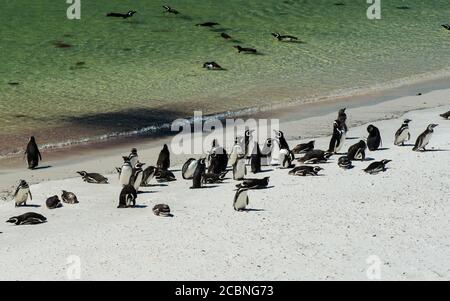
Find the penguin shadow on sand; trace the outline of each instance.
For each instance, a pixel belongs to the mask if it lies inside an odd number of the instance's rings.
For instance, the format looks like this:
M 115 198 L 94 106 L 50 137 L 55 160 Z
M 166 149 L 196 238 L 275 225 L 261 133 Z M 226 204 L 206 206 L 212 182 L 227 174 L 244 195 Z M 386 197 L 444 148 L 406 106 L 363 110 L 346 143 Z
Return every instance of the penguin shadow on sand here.
M 266 211 L 265 209 L 251 208 L 247 208 L 245 209 L 241 209 L 240 212 L 248 212 L 246 213 L 253 212 L 261 212 Z
M 166 187 L 170 185 L 164 183 L 164 182 L 160 183 L 158 183 L 152 184 L 144 185 L 141 187 Z
M 47 169 L 53 167 L 50 165 L 46 165 L 44 166 L 39 166 L 32 169 L 33 170 Z
M 432 148 L 432 149 L 421 150 L 417 152 L 421 153 L 436 152 L 446 152 L 450 150 L 445 149 L 441 149 L 435 148 L 437 149 Z
M 147 205 L 141 204 L 137 204 L 134 206 L 129 208 L 141 209 L 144 209 L 148 207 Z
M 22 207 L 27 208 L 40 208 L 41 206 L 42 205 L 34 204 L 25 204 L 27 205 L 23 205 L 16 207 L 18 208 Z

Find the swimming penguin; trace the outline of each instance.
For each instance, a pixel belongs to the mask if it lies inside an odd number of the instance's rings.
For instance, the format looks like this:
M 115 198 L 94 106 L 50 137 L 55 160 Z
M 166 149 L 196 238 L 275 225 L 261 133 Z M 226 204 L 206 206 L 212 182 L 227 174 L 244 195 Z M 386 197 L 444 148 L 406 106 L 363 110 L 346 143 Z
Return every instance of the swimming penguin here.
M 157 172 L 157 168 L 153 166 L 149 166 L 143 171 L 143 175 L 140 187 L 141 186 L 146 187 L 144 186 L 149 186 L 149 182 L 154 178 Z
M 443 24 L 440 26 L 446 29 L 446 30 L 450 30 L 450 25 L 448 24 Z
M 290 35 L 282 35 L 279 33 L 271 33 L 271 35 L 275 37 L 278 41 L 288 42 L 297 41 L 298 39 L 297 37 Z
M 58 196 L 57 195 L 53 195 L 55 196 L 49 197 L 46 201 L 46 205 L 48 209 L 55 209 L 63 206 Z
M 307 152 L 304 156 L 296 160 L 302 163 L 309 164 L 324 163 L 334 154 L 332 153 L 327 151 L 319 150 L 314 150 Z
M 259 146 L 260 145 L 256 142 L 254 142 L 254 147 L 251 156 L 251 169 L 252 173 L 257 173 L 261 172 L 261 152 Z
M 100 184 L 108 184 L 108 179 L 105 177 L 97 173 L 88 173 L 85 171 L 78 171 L 77 173 L 82 176 L 82 178 L 85 182 L 89 183 Z
M 13 223 L 16 225 L 31 225 L 44 223 L 48 220 L 43 215 L 33 212 L 29 212 L 18 216 L 12 217 L 5 222 L 9 223 Z
M 394 145 L 398 145 L 397 146 L 401 145 L 403 146 L 406 140 L 407 142 L 410 138 L 409 127 L 408 125 L 411 120 L 409 119 L 405 119 L 401 127 L 397 130 L 395 134 Z
M 257 50 L 253 48 L 250 48 L 242 47 L 238 45 L 234 46 L 232 46 L 238 50 L 238 53 L 242 53 L 240 52 L 251 54 L 256 54 L 257 52 Z
M 109 13 L 105 16 L 110 17 L 120 17 L 124 19 L 126 19 L 133 16 L 136 12 L 137 11 L 128 11 L 128 12 L 124 14 L 122 13 Z
M 352 162 L 349 157 L 345 156 L 341 156 L 338 160 L 338 166 L 344 169 L 351 169 L 353 167 Z
M 202 187 L 202 178 L 206 171 L 205 160 L 204 158 L 199 160 L 193 176 L 193 183 L 192 187 L 189 188 L 193 189 L 197 189 Z
M 429 124 L 427 128 L 423 133 L 419 135 L 415 143 L 415 145 L 413 149 L 413 151 L 418 151 L 423 150 L 423 151 L 427 150 L 425 148 L 428 144 L 431 138 L 434 131 L 434 128 L 439 125 L 437 124 Z
M 192 179 L 194 173 L 198 162 L 197 161 L 197 160 L 193 158 L 189 158 L 184 164 L 182 168 L 182 175 L 183 179 L 187 180 Z
M 168 205 L 164 204 L 158 204 L 154 206 L 152 210 L 153 212 L 156 216 L 169 217 L 173 217 L 173 216 L 170 211 L 170 207 Z
M 168 148 L 167 144 L 164 144 L 163 148 L 160 153 L 157 162 L 157 168 L 164 170 L 168 170 L 170 166 L 170 152 Z
M 289 170 L 289 175 L 301 176 L 305 176 L 309 175 L 314 176 L 318 176 L 318 173 L 324 169 L 318 166 L 298 166 L 296 167 L 290 171 Z
M 223 68 L 217 63 L 213 61 L 211 62 L 206 62 L 203 64 L 203 68 L 206 68 L 208 70 L 226 70 Z
M 383 159 L 383 160 L 371 163 L 366 169 L 364 169 L 365 172 L 371 174 L 377 174 L 377 173 L 386 171 L 386 164 L 392 161 L 393 160 L 389 160 Z
M 348 128 L 346 124 L 347 116 L 346 111 L 345 113 L 346 109 L 347 108 L 343 108 L 338 111 L 338 118 L 337 118 L 340 122 L 342 129 L 346 132 L 348 132 Z
M 155 176 L 156 180 L 161 183 L 162 182 L 167 182 L 176 181 L 176 178 L 172 171 L 167 170 L 157 169 Z
M 62 193 L 61 198 L 64 203 L 72 204 L 76 204 L 79 203 L 75 194 L 71 192 L 68 192 L 64 190 L 62 190 Z
M 28 183 L 24 180 L 20 180 L 18 187 L 17 187 L 13 196 L 15 202 L 15 206 L 21 206 L 25 205 L 26 207 L 26 202 L 28 199 L 28 195 L 32 201 L 32 197 Z
M 176 10 L 167 5 L 163 5 L 165 6 L 161 6 L 165 9 L 166 14 L 167 13 L 175 14 L 176 15 L 180 13 Z
M 135 189 L 132 185 L 127 185 L 122 188 L 122 189 L 120 193 L 119 200 L 119 204 L 117 208 L 124 208 L 133 207 L 136 205 L 137 193 Z
M 137 192 L 138 192 L 143 178 L 143 171 L 142 167 L 146 164 L 144 163 L 138 162 L 133 170 L 133 174 L 132 181 L 129 183 L 132 184 L 136 191 Z
M 315 141 L 313 140 L 306 143 L 302 143 L 295 146 L 292 150 L 292 151 L 294 154 L 298 154 L 305 153 L 314 149 L 315 145 Z
M 272 162 L 272 154 L 274 146 L 274 140 L 271 138 L 267 138 L 261 151 L 261 166 L 270 166 Z
M 333 126 L 333 132 L 332 136 L 330 140 L 329 149 L 328 151 L 336 154 L 340 151 L 344 144 L 346 138 L 346 134 L 344 126 L 342 122 L 338 119 L 334 121 Z
M 232 166 L 233 168 L 233 179 L 236 180 L 241 180 L 245 177 L 246 173 L 246 160 L 245 155 L 242 154 L 238 156 L 235 162 Z
M 219 174 L 211 173 L 207 173 L 203 174 L 202 179 L 202 183 L 205 184 L 222 183 L 228 171 L 225 171 Z
M 133 169 L 135 167 L 137 162 L 138 162 L 138 155 L 137 150 L 136 148 L 132 148 L 130 153 L 128 157 L 130 163 Z
M 207 27 L 213 27 L 221 24 L 218 23 L 216 22 L 206 22 L 202 23 L 196 24 L 196 26 Z
M 122 157 L 124 162 L 120 170 L 119 179 L 119 183 L 123 186 L 130 184 L 133 174 L 133 168 L 130 161 L 129 157 L 124 156 Z
M 245 210 L 249 203 L 249 199 L 247 193 L 249 189 L 247 188 L 239 188 L 236 192 L 234 197 L 233 206 L 236 211 L 241 211 Z
M 450 111 L 447 112 L 439 115 L 445 119 L 450 119 Z
M 369 135 L 367 139 L 367 145 L 370 151 L 377 151 L 382 143 L 382 141 L 379 129 L 373 125 L 369 125 L 367 128 Z
M 230 40 L 233 38 L 231 36 L 226 33 L 221 33 L 220 36 L 226 40 Z
M 27 156 L 28 166 L 29 169 L 33 169 L 37 167 L 39 163 L 39 159 L 40 160 L 42 161 L 42 157 L 35 140 L 35 136 L 31 136 L 25 152 L 26 156 Z
M 268 188 L 266 187 L 268 186 L 270 177 L 266 177 L 262 179 L 251 178 L 245 179 L 243 179 L 243 182 L 235 186 L 238 188 L 258 189 Z
M 350 160 L 361 160 L 361 161 L 365 160 L 365 156 L 366 144 L 364 140 L 360 140 L 359 142 L 353 145 L 348 149 L 347 156 Z

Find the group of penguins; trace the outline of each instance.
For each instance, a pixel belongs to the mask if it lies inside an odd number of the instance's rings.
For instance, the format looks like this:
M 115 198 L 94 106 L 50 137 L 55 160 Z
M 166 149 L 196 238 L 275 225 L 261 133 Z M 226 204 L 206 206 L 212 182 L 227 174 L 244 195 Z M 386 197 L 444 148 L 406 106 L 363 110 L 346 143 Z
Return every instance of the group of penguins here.
M 282 42 L 300 42 L 298 38 L 294 36 L 290 35 L 285 35 L 275 32 L 270 34 L 279 41 Z M 108 17 L 115 17 L 125 19 L 132 17 L 138 11 L 131 10 L 126 13 L 120 13 L 112 12 L 105 15 Z M 251 54 L 258 54 L 258 51 L 256 49 L 248 47 L 243 47 L 239 45 L 232 46 L 240 53 Z M 226 70 L 217 63 L 213 61 L 203 63 L 203 68 L 210 70 Z M 176 15 L 180 14 L 179 11 L 167 5 L 163 5 L 164 12 L 169 14 Z M 195 26 L 207 27 L 212 28 L 221 24 L 215 22 L 210 21 L 197 24 Z M 234 42 L 239 42 L 232 38 L 228 33 L 222 32 L 220 35 L 223 39 Z
M 291 149 L 282 131 L 274 130 L 275 137 L 266 139 L 262 150 L 256 140 L 251 143 L 254 130 L 246 129 L 243 137 L 236 137 L 230 155 L 215 139 L 207 156 L 198 159 L 190 158 L 185 162 L 182 168 L 182 179 L 192 181 L 191 189 L 198 189 L 208 184 L 219 183 L 223 182 L 228 172 L 228 166 L 232 166 L 233 180 L 241 182 L 236 187 L 233 203 L 234 210 L 245 211 L 249 203 L 248 191 L 252 189 L 263 189 L 268 187 L 270 177 L 258 178 L 246 178 L 248 164 L 252 173 L 256 174 L 262 171 L 261 167 L 276 165 L 283 169 L 290 169 L 288 174 L 296 176 L 317 176 L 323 168 L 310 164 L 318 164 L 327 162 L 333 155 L 339 154 L 343 146 L 348 128 L 346 124 L 347 117 L 345 108 L 338 111 L 338 117 L 333 124 L 333 133 L 327 151 L 315 149 L 315 140 L 299 144 Z M 139 188 L 149 186 L 152 178 L 159 182 L 169 182 L 177 180 L 174 174 L 170 169 L 170 152 L 166 143 L 160 152 L 156 165 L 143 168 L 145 164 L 140 162 L 137 149 L 133 148 L 128 156 L 123 156 L 123 165 L 117 169 L 119 176 L 119 182 L 122 187 L 119 197 L 119 208 L 135 207 Z M 367 148 L 371 151 L 379 150 L 382 145 L 381 131 L 375 126 L 371 124 L 367 127 L 368 137 L 349 147 L 347 153 L 339 157 L 337 162 L 338 166 L 344 169 L 349 169 L 353 168 L 352 161 L 364 161 L 366 157 L 365 153 Z M 29 212 L 18 216 L 11 217 L 7 222 L 18 225 L 37 224 L 46 222 L 46 218 L 39 213 Z M 78 199 L 74 193 L 63 190 L 61 195 L 62 203 L 57 194 L 46 200 L 46 206 L 50 209 L 61 207 L 63 202 L 69 204 L 78 204 Z M 30 170 L 36 168 L 42 158 L 34 137 L 31 137 L 25 152 Z M 13 195 L 15 206 L 25 206 L 28 198 L 32 199 L 30 188 L 26 180 L 21 180 Z M 418 136 L 412 151 L 425 151 L 437 124 L 429 124 L 425 131 Z M 411 137 L 409 130 L 410 119 L 405 119 L 403 123 L 395 133 L 394 144 L 402 147 Z M 101 174 L 83 171 L 77 171 L 85 182 L 95 184 L 108 184 L 108 179 Z M 391 160 L 384 159 L 370 164 L 364 171 L 369 174 L 375 174 L 386 171 L 386 166 Z M 158 204 L 153 207 L 154 214 L 158 216 L 171 217 L 170 207 L 166 204 Z M 446 120 L 450 120 L 450 111 L 439 115 Z M 278 158 L 274 158 L 274 146 L 278 146 Z M 297 166 L 293 163 L 296 159 L 301 165 Z M 302 155 L 296 158 L 298 154 Z

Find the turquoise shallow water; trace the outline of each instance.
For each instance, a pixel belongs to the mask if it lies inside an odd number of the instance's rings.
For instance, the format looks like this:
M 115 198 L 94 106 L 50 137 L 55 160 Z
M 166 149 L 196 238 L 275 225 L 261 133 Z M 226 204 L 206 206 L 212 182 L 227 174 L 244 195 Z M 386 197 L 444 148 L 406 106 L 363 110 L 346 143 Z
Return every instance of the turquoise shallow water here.
M 139 116 L 137 126 L 150 126 L 155 117 L 185 115 L 195 109 L 202 109 L 208 113 L 242 109 L 246 107 L 290 102 L 333 93 L 338 90 L 367 87 L 450 67 L 450 33 L 441 28 L 440 24 L 450 22 L 450 1 L 382 0 L 382 20 L 370 21 L 366 18 L 367 1 L 331 0 L 230 0 L 170 1 L 170 5 L 183 13 L 176 16 L 164 14 L 161 6 L 167 2 L 152 0 L 145 1 L 131 0 L 92 1 L 81 0 L 81 20 L 70 21 L 66 17 L 67 4 L 62 0 L 16 0 L 1 2 L 0 35 L 0 135 L 7 141 L 31 133 L 39 126 L 47 129 L 46 141 L 71 138 L 72 132 L 68 130 L 58 136 L 53 129 L 73 127 L 74 131 L 89 130 L 104 132 L 125 128 L 134 115 Z M 243 45 L 257 48 L 262 55 L 237 54 L 232 47 L 236 43 L 224 40 L 218 36 L 224 30 Z M 297 36 L 305 43 L 280 43 L 269 34 L 276 31 Z M 139 13 L 127 20 L 106 18 L 105 14 L 112 11 L 125 12 L 132 9 Z M 213 60 L 228 69 L 222 72 L 208 72 L 201 68 L 203 62 Z M 215 21 L 221 24 L 215 30 L 193 26 L 203 21 Z M 57 48 L 54 44 L 57 40 L 69 44 L 70 48 Z M 397 9 L 406 5 L 410 9 Z M 337 1 L 346 4 L 336 6 Z

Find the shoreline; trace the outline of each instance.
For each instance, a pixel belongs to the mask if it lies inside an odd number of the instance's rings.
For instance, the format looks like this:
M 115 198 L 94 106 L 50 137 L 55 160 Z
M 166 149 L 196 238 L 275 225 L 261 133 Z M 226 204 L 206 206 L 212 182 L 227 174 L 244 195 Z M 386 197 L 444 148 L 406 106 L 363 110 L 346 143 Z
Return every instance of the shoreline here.
M 275 102 L 261 107 L 251 107 L 205 115 L 204 118 L 265 118 L 269 117 L 274 118 L 290 116 L 292 118 L 306 118 L 330 112 L 332 107 L 338 108 L 338 104 L 350 107 L 361 106 L 382 102 L 407 94 L 424 93 L 434 90 L 445 89 L 450 78 L 449 69 L 443 69 L 435 72 L 429 72 L 396 80 L 385 84 L 362 88 L 354 88 L 342 93 L 335 92 L 321 97 L 313 97 L 304 99 L 288 101 L 284 103 Z M 160 117 L 156 124 L 139 128 L 106 133 L 102 130 L 92 131 L 91 136 L 82 135 L 78 137 L 68 139 L 64 138 L 71 131 L 65 127 L 61 129 L 62 133 L 54 132 L 61 141 L 44 143 L 40 146 L 42 152 L 52 156 L 56 153 L 62 152 L 67 155 L 76 154 L 78 150 L 85 150 L 91 148 L 97 148 L 114 147 L 114 145 L 131 145 L 132 143 L 141 144 L 149 138 L 159 140 L 172 136 L 169 130 L 170 124 L 176 118 L 188 119 L 193 118 L 176 114 L 166 119 Z M 22 152 L 18 146 L 15 151 L 0 155 L 0 167 L 6 168 L 11 167 L 18 167 L 17 159 L 22 156 Z M 89 124 L 73 126 L 74 132 L 82 133 Z M 24 136 L 24 147 L 26 143 L 25 136 L 21 134 L 13 134 L 13 137 Z M 51 133 L 57 129 L 47 129 Z M 30 132 L 29 135 L 37 135 Z M 117 114 L 111 111 L 112 115 Z M 8 163 L 4 161 L 13 161 Z

